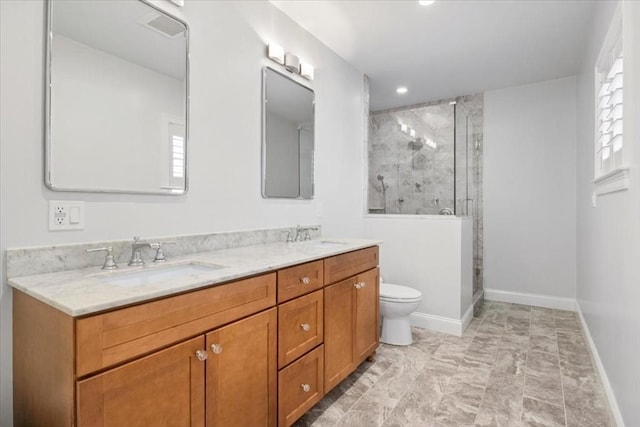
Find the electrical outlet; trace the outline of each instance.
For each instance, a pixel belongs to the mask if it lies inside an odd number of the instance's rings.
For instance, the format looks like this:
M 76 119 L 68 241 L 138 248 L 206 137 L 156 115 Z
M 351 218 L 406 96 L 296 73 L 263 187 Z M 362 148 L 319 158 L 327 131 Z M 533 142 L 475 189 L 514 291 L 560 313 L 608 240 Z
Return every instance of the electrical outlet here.
M 52 231 L 75 230 L 84 229 L 84 202 L 80 201 L 53 201 L 49 201 L 49 230 Z

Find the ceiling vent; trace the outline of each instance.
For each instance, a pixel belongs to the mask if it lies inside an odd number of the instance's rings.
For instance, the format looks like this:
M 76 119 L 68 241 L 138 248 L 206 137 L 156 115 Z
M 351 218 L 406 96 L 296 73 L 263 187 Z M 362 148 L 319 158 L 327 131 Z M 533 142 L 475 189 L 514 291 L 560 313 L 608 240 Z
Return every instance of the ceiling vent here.
M 169 38 L 175 38 L 184 33 L 185 31 L 185 26 L 181 23 L 171 18 L 159 13 L 153 12 L 140 19 L 139 23 Z

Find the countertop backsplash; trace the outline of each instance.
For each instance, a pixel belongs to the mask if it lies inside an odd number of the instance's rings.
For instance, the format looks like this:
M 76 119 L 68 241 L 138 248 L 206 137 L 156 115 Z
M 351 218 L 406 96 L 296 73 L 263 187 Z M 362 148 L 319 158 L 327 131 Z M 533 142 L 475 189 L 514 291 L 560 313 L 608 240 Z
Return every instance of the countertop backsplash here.
M 87 253 L 86 249 L 109 246 L 113 247 L 113 253 L 117 264 L 126 266 L 131 256 L 131 248 L 133 238 L 128 240 L 106 241 L 26 248 L 7 249 L 6 254 L 6 277 L 17 277 L 29 275 L 42 274 L 81 269 L 103 265 L 105 252 Z M 176 244 L 166 245 L 163 249 L 167 259 L 190 254 L 248 246 L 286 241 L 287 237 L 286 231 L 290 231 L 294 236 L 296 226 L 287 227 L 185 235 L 155 237 L 151 236 L 141 236 L 141 240 L 153 242 L 162 241 L 175 241 Z M 152 262 L 156 249 L 144 248 L 142 254 L 146 262 Z M 321 225 L 304 225 L 318 229 L 310 232 L 312 239 L 318 239 L 321 235 Z

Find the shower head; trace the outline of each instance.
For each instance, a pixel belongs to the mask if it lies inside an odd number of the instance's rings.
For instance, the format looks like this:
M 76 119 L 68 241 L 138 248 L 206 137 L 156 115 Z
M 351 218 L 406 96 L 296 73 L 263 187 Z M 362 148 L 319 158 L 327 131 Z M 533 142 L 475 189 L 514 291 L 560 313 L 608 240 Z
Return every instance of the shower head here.
M 384 180 L 384 176 L 383 176 L 379 174 L 378 173 L 377 178 L 378 180 L 382 181 Z

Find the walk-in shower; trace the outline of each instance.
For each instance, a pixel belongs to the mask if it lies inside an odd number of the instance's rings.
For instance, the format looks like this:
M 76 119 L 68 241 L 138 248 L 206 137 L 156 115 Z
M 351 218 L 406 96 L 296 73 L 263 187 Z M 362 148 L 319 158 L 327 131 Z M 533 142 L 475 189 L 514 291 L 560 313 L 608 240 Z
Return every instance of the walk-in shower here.
M 368 146 L 368 214 L 423 215 L 450 215 L 473 217 L 474 267 L 474 292 L 482 288 L 482 168 L 483 116 L 483 95 L 479 94 L 369 113 Z

